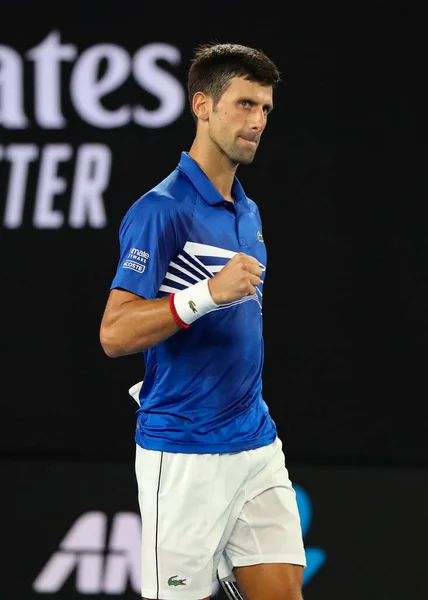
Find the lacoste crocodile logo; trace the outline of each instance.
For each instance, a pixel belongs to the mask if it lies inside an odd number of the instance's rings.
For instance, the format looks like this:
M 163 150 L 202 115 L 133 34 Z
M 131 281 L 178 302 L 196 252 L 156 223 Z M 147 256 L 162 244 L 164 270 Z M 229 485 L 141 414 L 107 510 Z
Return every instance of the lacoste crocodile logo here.
M 171 576 L 168 580 L 168 585 L 171 586 L 186 585 L 185 581 L 187 580 L 185 579 L 176 579 L 177 575 L 173 576 Z
M 198 312 L 197 311 L 196 306 L 194 302 L 195 301 L 190 300 L 188 303 L 188 304 L 190 308 L 193 312 L 194 313 Z

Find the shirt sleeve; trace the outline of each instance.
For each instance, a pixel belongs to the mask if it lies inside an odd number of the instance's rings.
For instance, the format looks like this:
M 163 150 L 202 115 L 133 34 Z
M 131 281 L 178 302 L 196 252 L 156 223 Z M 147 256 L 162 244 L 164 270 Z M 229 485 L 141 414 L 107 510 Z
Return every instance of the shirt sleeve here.
M 174 209 L 167 198 L 147 195 L 143 197 L 131 206 L 122 221 L 119 231 L 120 257 L 115 275 L 110 289 L 120 288 L 145 298 L 150 299 L 155 298 L 167 272 L 169 263 L 179 252 L 178 241 L 179 237 L 178 221 L 174 216 Z

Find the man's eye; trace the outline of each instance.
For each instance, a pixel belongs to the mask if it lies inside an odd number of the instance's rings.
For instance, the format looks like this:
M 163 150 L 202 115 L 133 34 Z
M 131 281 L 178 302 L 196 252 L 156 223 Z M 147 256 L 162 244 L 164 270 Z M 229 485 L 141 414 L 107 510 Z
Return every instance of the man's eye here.
M 240 100 L 240 104 L 245 108 L 250 106 L 250 102 L 247 100 L 242 100 L 241 102 Z

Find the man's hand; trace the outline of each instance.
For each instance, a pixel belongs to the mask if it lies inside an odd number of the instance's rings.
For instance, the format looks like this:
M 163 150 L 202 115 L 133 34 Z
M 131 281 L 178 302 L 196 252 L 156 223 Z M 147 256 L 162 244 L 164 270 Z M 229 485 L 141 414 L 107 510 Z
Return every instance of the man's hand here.
M 217 304 L 225 304 L 256 293 L 256 288 L 261 282 L 260 278 L 263 271 L 258 260 L 250 256 L 243 253 L 238 253 L 231 259 L 226 264 L 213 278 L 209 279 L 208 285 L 213 301 Z

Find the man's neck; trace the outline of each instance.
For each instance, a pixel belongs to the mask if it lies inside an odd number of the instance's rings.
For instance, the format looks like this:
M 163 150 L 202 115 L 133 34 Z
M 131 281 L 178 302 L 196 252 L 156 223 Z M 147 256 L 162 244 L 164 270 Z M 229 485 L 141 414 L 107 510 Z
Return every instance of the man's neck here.
M 237 167 L 237 165 L 232 164 L 227 156 L 223 153 L 215 146 L 209 146 L 200 143 L 196 138 L 189 151 L 189 155 L 199 166 L 204 172 L 222 196 L 227 200 L 233 202 L 232 193 L 232 186 Z

